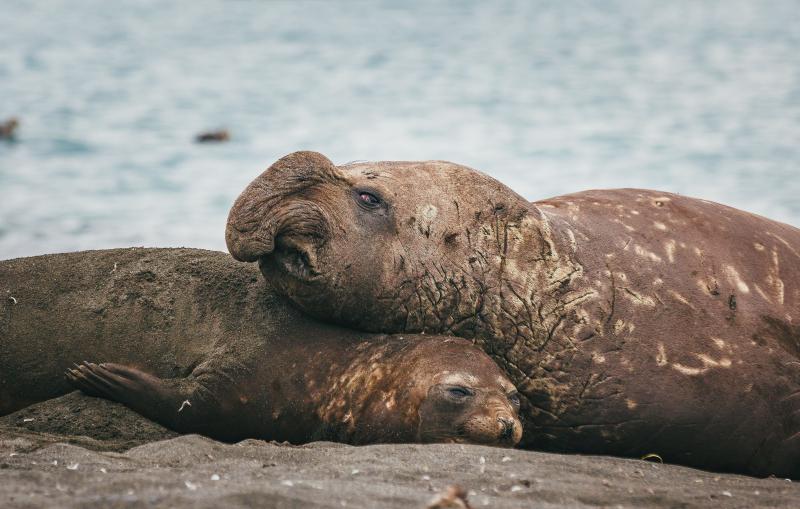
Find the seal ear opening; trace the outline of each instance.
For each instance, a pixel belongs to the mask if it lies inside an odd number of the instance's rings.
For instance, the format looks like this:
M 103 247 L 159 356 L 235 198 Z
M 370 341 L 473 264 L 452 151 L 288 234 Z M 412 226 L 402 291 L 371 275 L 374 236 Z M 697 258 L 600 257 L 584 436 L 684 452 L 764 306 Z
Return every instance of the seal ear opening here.
M 286 221 L 286 214 L 291 208 L 285 206 L 293 195 L 322 182 L 339 180 L 338 174 L 332 162 L 322 154 L 310 151 L 299 151 L 285 156 L 276 162 L 250 183 L 237 199 L 229 212 L 226 228 L 226 242 L 229 252 L 238 261 L 253 262 L 275 250 L 275 237 L 281 224 Z

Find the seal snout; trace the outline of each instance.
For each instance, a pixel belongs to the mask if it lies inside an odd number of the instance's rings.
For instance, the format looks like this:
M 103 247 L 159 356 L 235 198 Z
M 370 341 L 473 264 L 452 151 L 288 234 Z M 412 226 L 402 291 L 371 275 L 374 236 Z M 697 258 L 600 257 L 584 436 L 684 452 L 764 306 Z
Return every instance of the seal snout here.
M 522 425 L 517 416 L 516 413 L 507 408 L 495 409 L 496 435 L 496 441 L 500 444 L 515 446 L 520 441 L 522 434 Z
M 327 233 L 328 225 L 315 201 L 307 196 L 315 187 L 327 182 L 336 181 L 336 173 L 332 163 L 320 154 L 309 152 L 296 152 L 283 158 L 271 166 L 250 184 L 237 199 L 229 213 L 226 229 L 226 243 L 232 256 L 238 261 L 253 262 L 272 253 L 278 236 L 283 233 L 324 238 Z
M 272 249 L 261 254 L 258 260 L 262 273 L 270 280 L 284 280 L 287 276 L 295 282 L 307 283 L 319 278 L 322 272 L 319 268 L 324 265 L 317 260 L 321 250 L 329 236 L 328 222 L 323 211 L 312 204 L 301 202 L 287 207 L 275 218 L 270 241 Z
M 287 274 L 302 280 L 310 279 L 320 274 L 316 267 L 316 252 L 310 240 L 299 236 L 291 236 L 281 235 L 276 240 L 276 248 L 273 255 Z
M 513 438 L 515 429 L 515 424 L 514 420 L 508 417 L 499 417 L 498 420 L 501 429 L 500 434 L 500 440 L 508 440 Z

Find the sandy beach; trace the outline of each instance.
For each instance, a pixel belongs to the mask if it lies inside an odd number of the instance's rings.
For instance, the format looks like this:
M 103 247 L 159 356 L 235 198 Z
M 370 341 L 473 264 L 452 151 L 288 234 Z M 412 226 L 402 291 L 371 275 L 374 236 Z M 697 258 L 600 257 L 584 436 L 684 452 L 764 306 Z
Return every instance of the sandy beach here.
M 358 447 L 322 442 L 298 446 L 250 440 L 231 445 L 195 435 L 179 436 L 117 404 L 72 393 L 0 418 L 0 505 L 11 508 L 38 507 L 350 507 L 425 508 L 452 484 L 462 486 L 472 507 L 513 508 L 528 507 L 796 507 L 800 497 L 800 484 L 782 479 L 763 479 L 706 472 L 683 467 L 608 457 L 551 454 L 467 445 L 378 445 Z

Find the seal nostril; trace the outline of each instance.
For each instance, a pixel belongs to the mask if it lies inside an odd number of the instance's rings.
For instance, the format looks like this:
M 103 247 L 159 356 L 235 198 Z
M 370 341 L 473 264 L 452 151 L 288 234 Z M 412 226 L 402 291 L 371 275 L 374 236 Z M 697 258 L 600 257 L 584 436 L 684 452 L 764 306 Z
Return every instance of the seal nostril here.
M 281 234 L 276 237 L 274 251 L 269 255 L 262 258 L 263 264 L 269 263 L 270 260 L 283 270 L 285 274 L 289 275 L 301 280 L 309 280 L 319 275 L 316 266 L 315 254 L 313 250 L 314 239 L 302 236 L 296 236 Z
M 503 428 L 500 435 L 502 439 L 507 439 L 512 437 L 514 432 L 514 421 L 507 418 L 502 417 L 497 419 L 501 424 Z

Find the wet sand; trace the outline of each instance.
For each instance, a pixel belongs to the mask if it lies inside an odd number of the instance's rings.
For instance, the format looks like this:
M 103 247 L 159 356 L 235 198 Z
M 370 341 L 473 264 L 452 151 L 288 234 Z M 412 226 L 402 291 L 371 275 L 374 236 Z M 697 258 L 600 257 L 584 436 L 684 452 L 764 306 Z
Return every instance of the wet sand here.
M 0 418 L 0 505 L 4 507 L 272 507 L 356 507 L 423 508 L 450 485 L 458 484 L 466 490 L 473 508 L 570 507 L 800 507 L 800 484 L 780 479 L 763 479 L 705 472 L 684 467 L 608 457 L 551 454 L 467 445 L 380 445 L 357 447 L 322 442 L 299 446 L 250 440 L 231 445 L 195 435 L 179 436 L 117 404 L 72 393 Z

